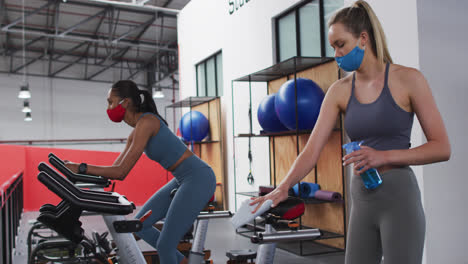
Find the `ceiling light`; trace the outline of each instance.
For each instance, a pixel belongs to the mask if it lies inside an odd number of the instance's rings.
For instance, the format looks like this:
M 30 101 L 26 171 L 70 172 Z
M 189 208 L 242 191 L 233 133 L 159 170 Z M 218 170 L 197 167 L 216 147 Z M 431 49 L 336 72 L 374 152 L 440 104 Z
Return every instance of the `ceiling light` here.
M 156 89 L 156 87 L 153 91 L 153 98 L 164 98 L 164 94 L 161 89 L 161 88 Z
M 24 82 L 20 87 L 20 91 L 18 95 L 18 98 L 23 99 L 27 99 L 31 98 L 31 94 L 29 90 L 29 86 L 27 82 Z
M 22 110 L 23 113 L 30 113 L 31 111 L 31 109 L 29 105 L 29 101 L 24 101 L 24 106 Z
M 24 121 L 30 122 L 31 120 L 32 122 L 32 117 L 30 112 L 26 113 L 26 115 L 24 119 Z

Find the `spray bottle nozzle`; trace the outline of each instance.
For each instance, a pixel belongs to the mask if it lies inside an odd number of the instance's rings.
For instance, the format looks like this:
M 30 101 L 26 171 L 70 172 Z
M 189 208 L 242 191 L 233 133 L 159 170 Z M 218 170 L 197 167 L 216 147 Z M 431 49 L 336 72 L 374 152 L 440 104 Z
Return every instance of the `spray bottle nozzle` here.
M 347 155 L 354 151 L 359 150 L 361 145 L 364 142 L 362 141 L 355 141 L 342 145 L 343 149 L 345 149 Z

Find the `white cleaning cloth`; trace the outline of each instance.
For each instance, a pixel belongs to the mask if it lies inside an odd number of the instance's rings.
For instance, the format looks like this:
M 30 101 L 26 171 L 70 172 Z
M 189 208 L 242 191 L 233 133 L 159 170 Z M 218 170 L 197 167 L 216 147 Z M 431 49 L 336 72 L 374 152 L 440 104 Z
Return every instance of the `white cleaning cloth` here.
M 259 204 L 251 205 L 253 206 L 248 205 L 253 201 L 249 199 L 244 201 L 239 209 L 235 215 L 231 218 L 231 222 L 235 229 L 239 228 L 241 226 L 246 224 L 251 221 L 256 217 L 262 214 L 271 208 L 271 206 L 273 202 L 272 200 L 266 200 L 257 211 L 255 214 L 252 213 L 258 205 Z

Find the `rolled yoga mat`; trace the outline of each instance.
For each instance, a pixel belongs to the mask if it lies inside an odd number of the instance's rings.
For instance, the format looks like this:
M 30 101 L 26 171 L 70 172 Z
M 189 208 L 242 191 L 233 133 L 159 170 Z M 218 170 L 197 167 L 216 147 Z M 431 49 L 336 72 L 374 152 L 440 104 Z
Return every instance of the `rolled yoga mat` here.
M 320 189 L 320 186 L 318 184 L 314 183 L 305 182 L 301 182 L 300 185 L 299 184 L 294 185 L 292 189 L 294 196 L 298 197 L 299 195 L 299 186 L 300 186 L 300 197 L 303 198 L 312 198 L 314 197 L 316 192 Z
M 328 191 L 321 190 L 317 190 L 315 193 L 315 198 L 318 199 L 323 200 L 336 202 L 337 201 L 341 201 L 342 199 L 341 193 Z

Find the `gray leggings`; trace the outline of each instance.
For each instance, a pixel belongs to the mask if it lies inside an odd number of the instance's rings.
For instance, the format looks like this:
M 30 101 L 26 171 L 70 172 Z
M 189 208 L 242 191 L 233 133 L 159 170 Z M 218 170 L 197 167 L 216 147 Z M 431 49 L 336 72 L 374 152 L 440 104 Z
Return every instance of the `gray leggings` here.
M 177 249 L 177 246 L 184 235 L 189 229 L 197 217 L 214 193 L 216 186 L 216 178 L 211 168 L 197 157 L 193 155 L 182 162 L 173 172 L 174 178 L 159 190 L 146 202 L 142 208 L 136 215 L 137 219 L 142 216 L 149 210 L 152 210 L 152 214 L 143 224 L 143 229 L 136 234 L 157 250 L 161 264 L 173 264 L 180 263 L 184 257 Z M 157 230 L 153 224 L 165 217 L 166 219 L 162 231 Z M 170 193 L 175 188 L 179 188 L 173 198 L 170 197 Z
M 378 264 L 384 255 L 384 264 L 416 264 L 422 262 L 425 234 L 425 217 L 421 201 L 420 191 L 413 171 L 408 166 L 387 171 L 381 174 L 383 184 L 374 190 L 369 190 L 364 187 L 361 177 L 353 175 L 351 179 L 351 192 L 352 204 L 350 214 L 345 262 L 347 264 Z

